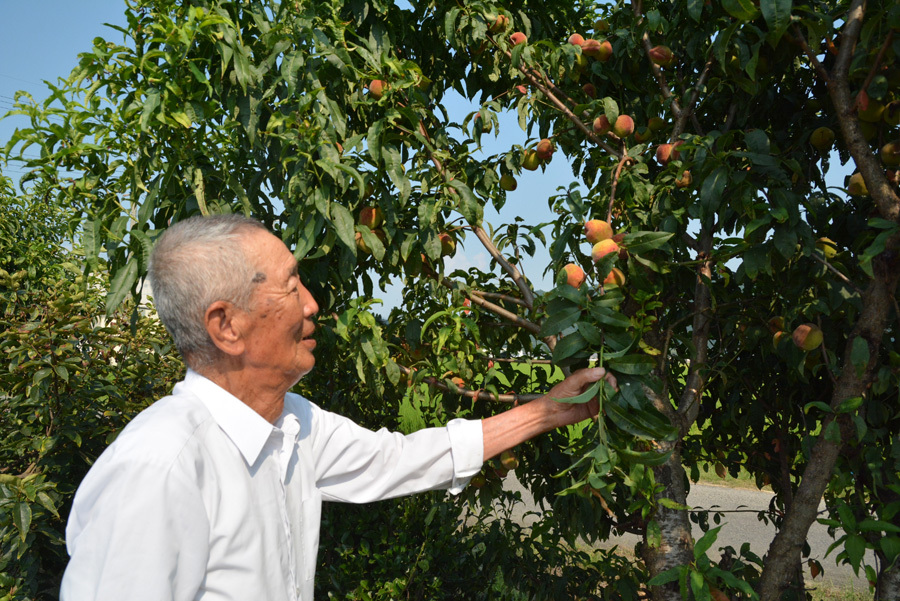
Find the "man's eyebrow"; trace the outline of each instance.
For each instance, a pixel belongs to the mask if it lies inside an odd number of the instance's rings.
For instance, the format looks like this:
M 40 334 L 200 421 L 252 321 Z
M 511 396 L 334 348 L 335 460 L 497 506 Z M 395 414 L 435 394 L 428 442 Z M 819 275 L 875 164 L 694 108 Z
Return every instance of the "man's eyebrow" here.
M 254 276 L 251 281 L 252 283 L 257 284 L 265 282 L 267 278 L 266 274 L 263 272 L 257 272 Z
M 299 277 L 299 261 L 296 262 L 295 261 L 290 272 L 290 275 Z

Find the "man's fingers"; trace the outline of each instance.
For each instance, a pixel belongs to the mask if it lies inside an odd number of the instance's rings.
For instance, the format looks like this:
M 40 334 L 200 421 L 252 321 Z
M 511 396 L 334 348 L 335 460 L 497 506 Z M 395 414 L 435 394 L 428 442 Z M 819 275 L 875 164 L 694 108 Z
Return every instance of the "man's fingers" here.
M 594 368 L 585 368 L 574 373 L 569 377 L 577 379 L 576 384 L 582 389 L 589 384 L 604 378 L 612 387 L 618 390 L 617 380 L 614 375 L 610 373 L 603 367 L 596 367 Z

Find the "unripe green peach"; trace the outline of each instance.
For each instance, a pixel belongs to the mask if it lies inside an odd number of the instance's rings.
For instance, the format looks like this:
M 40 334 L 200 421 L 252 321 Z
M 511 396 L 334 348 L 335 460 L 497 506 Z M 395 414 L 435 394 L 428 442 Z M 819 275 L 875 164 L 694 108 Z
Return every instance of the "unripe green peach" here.
M 532 171 L 536 170 L 541 164 L 541 160 L 536 151 L 532 150 L 526 151 L 526 152 L 522 162 L 522 168 Z
M 505 174 L 501 176 L 499 184 L 501 188 L 506 191 L 514 191 L 517 187 L 517 182 L 515 178 L 510 174 Z
M 861 173 L 857 172 L 850 176 L 847 191 L 852 196 L 866 196 L 869 194 L 865 182 Z
M 818 151 L 822 154 L 827 153 L 832 148 L 835 137 L 834 131 L 827 127 L 819 127 L 810 134 L 810 144 Z

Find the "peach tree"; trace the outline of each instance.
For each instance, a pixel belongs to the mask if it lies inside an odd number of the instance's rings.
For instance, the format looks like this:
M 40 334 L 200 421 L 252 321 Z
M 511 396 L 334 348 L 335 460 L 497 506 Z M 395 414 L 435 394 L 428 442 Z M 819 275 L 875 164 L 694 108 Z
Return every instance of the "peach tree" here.
M 518 3 L 357 0 L 333 2 L 130 1 L 118 41 L 98 40 L 46 103 L 19 96 L 17 111 L 31 118 L 5 149 L 26 162 L 51 199 L 80 210 L 88 265 L 107 259 L 113 269 L 108 309 L 140 289 L 153 239 L 171 222 L 198 213 L 240 211 L 262 220 L 288 243 L 321 307 L 320 367 L 302 386 L 316 398 L 360 402 L 370 418 L 395 415 L 406 429 L 441 421 L 451 415 L 484 416 L 542 393 L 561 372 L 601 363 L 619 376 L 619 391 L 597 387 L 576 401 L 600 398 L 601 414 L 591 425 L 542 438 L 519 452 L 517 475 L 537 498 L 553 508 L 554 532 L 595 542 L 617 532 L 637 532 L 652 599 L 715 598 L 805 599 L 807 568 L 813 578 L 827 562 L 803 548 L 823 497 L 836 538 L 835 555 L 866 573 L 879 599 L 896 598 L 900 586 L 896 393 L 898 383 L 897 312 L 900 115 L 900 11 L 894 2 L 747 0 L 575 4 L 553 1 Z M 708 554 L 719 530 L 686 504 L 689 477 L 710 466 L 722 474 L 744 470 L 777 493 L 766 518 L 778 528 L 764 559 L 728 548 L 717 558 Z M 572 178 L 547 200 L 550 218 L 489 223 L 484 216 L 502 208 L 522 171 L 544 169 L 550 161 L 568 163 Z M 449 270 L 446 257 L 481 247 L 491 258 L 486 269 Z M 523 274 L 541 246 L 550 258 L 538 267 L 556 279 L 548 291 Z M 375 300 L 388 283 L 402 286 L 402 300 L 385 315 Z M 508 466 L 492 464 L 477 494 L 488 500 Z M 485 139 L 511 140 L 502 152 L 486 153 Z M 692 518 L 707 531 L 698 541 L 691 536 Z M 521 131 L 499 130 L 512 113 Z M 875 565 L 863 565 L 867 548 L 878 557 Z

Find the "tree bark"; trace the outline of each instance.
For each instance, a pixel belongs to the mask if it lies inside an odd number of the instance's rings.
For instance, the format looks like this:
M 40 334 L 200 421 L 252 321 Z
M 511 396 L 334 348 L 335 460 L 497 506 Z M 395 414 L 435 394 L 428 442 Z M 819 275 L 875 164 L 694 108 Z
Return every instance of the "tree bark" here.
M 892 568 L 882 570 L 878 575 L 876 586 L 874 601 L 895 601 L 900 598 L 900 562 L 896 562 Z
M 671 442 L 660 451 L 674 450 L 666 463 L 654 468 L 654 473 L 657 484 L 662 486 L 662 490 L 654 496 L 658 509 L 654 519 L 659 524 L 661 537 L 658 545 L 654 546 L 648 535 L 649 529 L 645 530 L 642 556 L 651 575 L 656 575 L 674 567 L 690 564 L 693 560 L 693 543 L 690 520 L 686 511 L 668 508 L 659 503 L 660 499 L 670 499 L 682 505 L 686 504 L 685 474 L 681 461 L 679 442 Z M 682 601 L 678 581 L 665 585 L 652 587 L 652 601 Z

